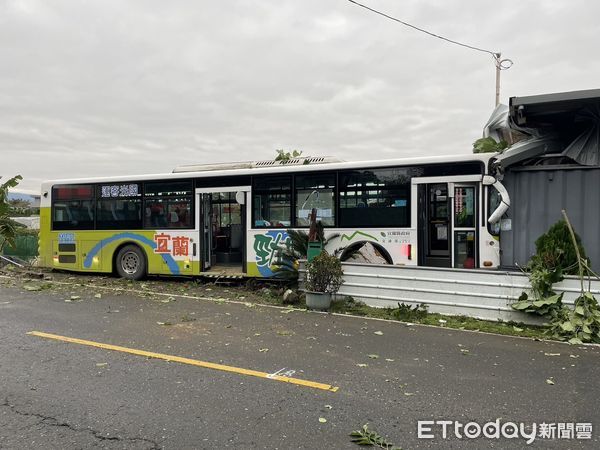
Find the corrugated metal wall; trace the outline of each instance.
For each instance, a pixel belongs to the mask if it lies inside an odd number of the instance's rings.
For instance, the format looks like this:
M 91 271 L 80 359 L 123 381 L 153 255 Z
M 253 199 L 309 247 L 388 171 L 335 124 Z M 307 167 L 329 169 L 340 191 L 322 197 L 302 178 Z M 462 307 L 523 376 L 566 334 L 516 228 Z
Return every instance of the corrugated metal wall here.
M 428 305 L 428 311 L 451 315 L 462 315 L 490 320 L 509 320 L 541 325 L 544 321 L 541 317 L 513 310 L 510 305 L 515 302 L 524 291 L 530 292 L 530 286 L 527 276 L 520 272 L 476 269 L 462 269 L 385 265 L 343 262 L 342 265 L 344 273 L 344 281 L 337 296 L 348 296 L 374 307 L 397 308 L 399 302 L 414 306 L 423 303 Z M 577 277 L 570 276 L 561 282 L 554 285 L 553 289 L 558 293 L 564 293 L 563 303 L 572 308 L 580 290 L 580 284 Z M 589 289 L 597 298 L 600 294 L 600 281 L 593 281 Z M 304 288 L 305 262 L 300 261 L 300 287 Z
M 587 254 L 595 271 L 600 271 L 600 168 L 589 169 L 521 170 L 507 171 L 502 182 L 509 192 L 511 204 L 506 216 L 511 219 L 511 231 L 501 231 L 501 265 L 507 268 L 525 264 L 535 252 L 535 240 L 556 222 L 562 218 L 560 210 L 565 209 L 576 231 L 582 239 Z

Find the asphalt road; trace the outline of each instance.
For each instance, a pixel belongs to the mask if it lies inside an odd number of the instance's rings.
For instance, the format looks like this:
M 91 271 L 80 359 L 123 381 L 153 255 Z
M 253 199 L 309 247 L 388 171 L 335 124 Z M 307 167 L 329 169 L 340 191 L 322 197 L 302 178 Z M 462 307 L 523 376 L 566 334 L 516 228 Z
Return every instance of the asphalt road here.
M 417 420 L 475 421 L 482 425 L 490 421 L 535 423 L 586 422 L 594 425 L 591 440 L 537 439 L 530 448 L 598 448 L 600 443 L 599 376 L 600 349 L 429 327 L 231 303 L 179 298 L 170 301 L 80 288 L 27 292 L 18 281 L 0 278 L 0 448 L 129 448 L 138 449 L 229 448 L 260 449 L 331 448 L 356 448 L 347 435 L 365 423 L 402 448 L 525 448 L 525 439 L 443 439 L 439 428 L 434 439 L 417 439 Z M 296 378 L 339 386 L 337 393 L 271 380 L 46 339 L 25 334 L 33 330 L 272 373 L 282 369 L 293 370 Z M 82 298 L 67 302 L 74 294 Z

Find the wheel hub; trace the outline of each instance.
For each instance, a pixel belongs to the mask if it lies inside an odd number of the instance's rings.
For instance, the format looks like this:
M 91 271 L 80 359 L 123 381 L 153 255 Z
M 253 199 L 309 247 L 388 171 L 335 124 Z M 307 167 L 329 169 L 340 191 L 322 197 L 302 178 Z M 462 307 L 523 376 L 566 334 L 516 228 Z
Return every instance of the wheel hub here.
M 139 256 L 134 252 L 128 252 L 123 255 L 121 262 L 121 266 L 124 272 L 131 275 L 136 273 L 139 267 L 140 263 Z

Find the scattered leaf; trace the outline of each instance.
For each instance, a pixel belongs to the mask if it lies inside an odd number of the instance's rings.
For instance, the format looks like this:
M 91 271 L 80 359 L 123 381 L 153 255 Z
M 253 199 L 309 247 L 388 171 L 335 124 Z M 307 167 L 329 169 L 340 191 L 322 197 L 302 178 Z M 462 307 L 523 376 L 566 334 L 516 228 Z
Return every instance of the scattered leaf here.
M 77 295 L 71 295 L 70 300 L 75 301 L 75 300 L 79 300 L 81 297 Z
M 544 355 L 547 356 L 559 356 L 562 354 L 558 353 L 548 353 L 544 352 Z
M 105 362 L 103 363 L 96 363 L 97 368 L 98 367 L 102 367 L 107 365 L 109 364 Z
M 270 350 L 267 348 L 263 348 L 259 349 L 259 352 L 267 352 Z
M 551 379 L 546 379 L 546 383 L 550 385 L 554 385 L 556 383 Z
M 383 332 L 381 331 L 375 331 L 374 333 L 375 335 L 379 335 L 379 336 L 383 335 Z
M 96 298 L 102 298 L 102 294 L 100 293 L 98 293 L 93 296 Z
M 328 405 L 323 406 L 328 409 L 332 409 L 332 406 L 327 404 Z
M 386 358 L 385 361 L 390 362 L 394 362 L 395 360 L 390 358 Z
M 370 355 L 366 355 L 371 359 L 378 359 L 379 357 L 379 355 L 375 354 L 368 354 Z
M 570 358 L 579 358 L 579 355 L 570 354 L 570 356 L 569 354 Z
M 368 365 L 364 363 L 355 364 L 359 367 L 367 367 Z
M 326 423 L 327 421 L 328 420 L 322 417 L 320 417 L 319 420 L 320 423 Z
M 42 287 L 38 284 L 25 284 L 27 285 L 23 285 L 23 289 L 27 290 L 28 291 L 38 291 L 42 290 Z

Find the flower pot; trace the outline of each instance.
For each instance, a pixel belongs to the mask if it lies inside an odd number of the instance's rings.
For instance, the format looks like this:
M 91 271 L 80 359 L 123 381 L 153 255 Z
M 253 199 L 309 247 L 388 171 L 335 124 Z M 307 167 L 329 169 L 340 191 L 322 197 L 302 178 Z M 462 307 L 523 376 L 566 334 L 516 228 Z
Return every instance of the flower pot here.
M 315 292 L 305 291 L 306 299 L 306 304 L 308 309 L 319 310 L 321 311 L 328 310 L 331 305 L 331 293 Z

